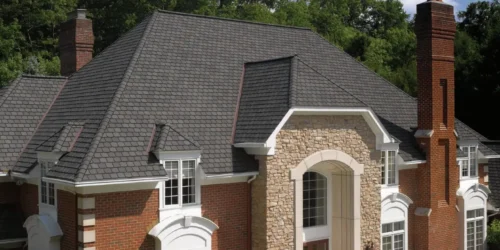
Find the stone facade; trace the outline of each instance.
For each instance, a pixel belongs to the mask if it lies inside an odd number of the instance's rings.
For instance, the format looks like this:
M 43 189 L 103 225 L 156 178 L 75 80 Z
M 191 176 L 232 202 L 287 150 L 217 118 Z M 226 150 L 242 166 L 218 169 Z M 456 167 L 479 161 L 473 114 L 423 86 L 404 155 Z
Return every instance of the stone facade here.
M 290 169 L 295 168 L 303 159 L 316 152 L 329 149 L 339 150 L 351 156 L 359 163 L 364 165 L 364 173 L 361 177 L 361 237 L 363 246 L 373 242 L 376 248 L 380 245 L 380 186 L 379 182 L 380 172 L 377 162 L 378 158 L 375 149 L 376 137 L 362 116 L 292 116 L 277 136 L 275 156 L 260 157 L 260 174 L 253 183 L 252 206 L 252 215 L 253 249 L 292 249 L 294 242 L 294 185 L 290 178 Z

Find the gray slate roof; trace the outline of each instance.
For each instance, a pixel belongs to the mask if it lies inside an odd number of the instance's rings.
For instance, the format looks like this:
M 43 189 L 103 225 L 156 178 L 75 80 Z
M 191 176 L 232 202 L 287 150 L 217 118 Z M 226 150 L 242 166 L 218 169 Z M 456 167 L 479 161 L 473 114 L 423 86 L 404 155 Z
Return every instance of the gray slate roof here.
M 305 63 L 297 56 L 245 64 L 245 68 L 235 133 L 234 143 L 253 143 L 257 142 L 262 143 L 266 141 L 290 108 L 297 107 L 368 107 L 365 104 Z
M 35 131 L 37 126 L 48 109 L 59 90 L 66 80 L 64 77 L 50 77 L 40 76 L 22 75 L 12 82 L 6 87 L 0 89 L 0 172 L 11 169 L 20 155 L 24 146 L 30 141 L 30 138 Z
M 183 151 L 200 150 L 200 146 L 195 142 L 191 139 L 184 135 L 179 132 L 170 125 L 160 124 L 155 125 L 155 131 L 153 135 L 151 146 L 151 151 L 159 150 L 162 151 Z
M 400 153 L 404 160 L 425 159 L 415 142 L 412 128 L 417 126 L 417 103 L 414 99 L 308 29 L 279 26 L 160 11 L 155 13 L 114 43 L 78 72 L 73 74 L 14 168 L 15 172 L 28 172 L 36 163 L 35 149 L 71 121 L 84 122 L 83 130 L 71 151 L 63 156 L 57 165 L 49 172 L 47 176 L 74 181 L 87 181 L 108 179 L 165 176 L 162 166 L 148 162 L 152 132 L 159 120 L 174 127 L 182 135 L 189 136 L 202 149 L 202 169 L 209 174 L 255 171 L 258 165 L 254 158 L 246 154 L 243 150 L 232 147 L 233 127 L 244 64 L 297 55 L 298 83 L 294 83 L 293 72 L 288 85 L 297 88 L 290 93 L 302 93 L 297 96 L 293 95 L 289 104 L 304 105 L 340 105 L 344 102 L 357 106 L 355 99 L 373 109 L 391 135 L 400 141 Z M 283 77 L 285 73 L 280 70 L 269 72 L 270 77 Z M 327 93 L 334 95 L 336 89 L 343 94 L 327 100 Z M 473 133 L 466 128 L 458 133 L 464 136 Z M 270 87 L 264 78 L 255 82 Z M 306 84 L 315 84 L 316 89 L 310 91 Z M 324 95 L 317 101 L 306 97 Z M 279 86 L 284 87 L 287 81 L 283 80 Z M 247 79 L 251 83 L 251 71 Z M 278 68 L 287 66 L 274 65 Z

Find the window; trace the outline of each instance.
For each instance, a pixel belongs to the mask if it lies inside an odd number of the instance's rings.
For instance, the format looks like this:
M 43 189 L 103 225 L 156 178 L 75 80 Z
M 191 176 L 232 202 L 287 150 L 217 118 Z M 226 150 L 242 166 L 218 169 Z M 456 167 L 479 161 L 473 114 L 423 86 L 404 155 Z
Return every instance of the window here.
M 404 250 L 405 242 L 405 225 L 404 221 L 400 221 L 398 222 L 388 223 L 382 224 L 382 250 Z
M 178 205 L 180 206 L 190 204 L 196 204 L 196 187 L 195 183 L 196 175 L 196 160 L 184 160 L 180 161 L 165 161 L 164 165 L 167 175 L 170 179 L 164 182 L 164 206 Z
M 461 148 L 468 156 L 466 160 L 462 160 L 460 163 L 461 169 L 461 175 L 463 178 L 472 177 L 477 177 L 478 172 L 477 151 L 477 147 L 475 146 L 464 146 L 466 147 L 461 147 Z
M 309 227 L 325 225 L 327 224 L 326 218 L 327 194 L 327 178 L 318 173 L 312 172 L 306 172 L 303 177 L 303 228 Z
M 381 154 L 381 184 L 384 185 L 392 185 L 396 184 L 396 151 L 382 151 Z
M 44 181 L 43 182 L 43 177 L 45 177 L 46 173 L 52 168 L 53 164 L 54 163 L 48 162 L 41 162 L 40 165 L 41 171 L 40 186 L 41 192 L 40 190 L 41 203 L 51 205 L 55 205 L 55 190 L 54 183 L 48 183 Z
M 467 221 L 466 219 L 467 227 L 467 250 L 482 250 L 484 245 L 484 209 L 480 209 L 470 210 L 467 211 Z

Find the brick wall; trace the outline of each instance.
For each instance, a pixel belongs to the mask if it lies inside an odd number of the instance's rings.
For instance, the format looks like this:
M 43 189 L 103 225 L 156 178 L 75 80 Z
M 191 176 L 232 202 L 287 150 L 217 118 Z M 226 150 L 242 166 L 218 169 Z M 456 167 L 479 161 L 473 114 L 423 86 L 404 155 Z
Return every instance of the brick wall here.
M 63 232 L 63 236 L 60 242 L 61 249 L 77 249 L 77 213 L 77 209 L 76 196 L 69 192 L 61 190 L 57 190 L 57 200 L 58 218 L 58 222 Z
M 417 197 L 417 186 L 416 169 L 410 169 L 406 170 L 399 170 L 399 186 L 400 192 L 411 198 L 409 199 L 415 200 Z M 414 227 L 415 227 L 414 219 L 415 205 L 411 204 L 408 210 L 408 250 L 415 249 L 414 244 L 414 235 L 415 231 Z
M 479 164 L 478 167 L 478 171 L 479 183 L 484 185 L 488 185 L 488 182 L 485 181 L 485 176 L 489 174 L 484 171 L 484 166 L 487 166 L 487 164 Z
M 249 199 L 250 191 L 249 184 L 245 183 L 241 183 L 201 186 L 202 208 L 202 216 L 211 220 L 220 228 L 215 231 L 212 237 L 212 250 L 243 250 L 248 249 L 249 220 Z
M 15 182 L 1 182 L 0 185 L 0 204 L 5 203 L 3 204 L 10 203 L 15 203 L 19 202 L 19 198 L 20 190 L 19 186 L 16 185 Z
M 147 234 L 158 222 L 158 217 L 159 197 L 158 190 L 139 190 L 137 191 L 95 194 L 95 215 L 96 221 L 95 226 L 96 236 L 95 249 L 119 250 L 124 249 L 139 249 L 143 250 L 150 249 L 155 249 L 155 239 Z
M 24 213 L 25 218 L 29 217 L 29 216 L 34 214 L 38 214 L 38 186 L 36 185 L 24 183 L 24 184 L 20 186 L 20 201 L 22 209 Z

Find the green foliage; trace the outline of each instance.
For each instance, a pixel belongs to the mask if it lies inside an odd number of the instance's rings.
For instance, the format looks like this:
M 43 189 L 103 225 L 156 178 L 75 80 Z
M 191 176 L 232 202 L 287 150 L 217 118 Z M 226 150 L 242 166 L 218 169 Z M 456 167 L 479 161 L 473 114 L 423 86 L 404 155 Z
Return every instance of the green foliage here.
M 487 242 L 492 245 L 497 246 L 497 247 L 500 246 L 500 220 L 495 219 L 488 227 L 487 230 Z

